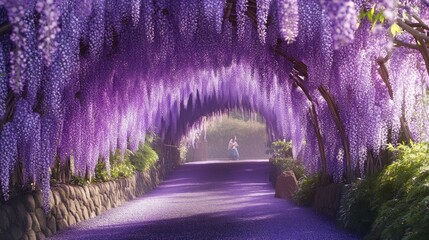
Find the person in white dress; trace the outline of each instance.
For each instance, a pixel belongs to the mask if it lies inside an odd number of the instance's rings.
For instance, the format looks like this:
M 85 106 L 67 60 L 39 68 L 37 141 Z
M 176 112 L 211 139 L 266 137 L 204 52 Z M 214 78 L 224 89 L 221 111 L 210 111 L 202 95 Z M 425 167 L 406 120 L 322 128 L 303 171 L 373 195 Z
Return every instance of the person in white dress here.
M 228 145 L 229 158 L 233 160 L 238 160 L 239 156 L 238 149 L 237 147 L 239 146 L 236 140 L 236 136 L 235 136 L 231 138 Z

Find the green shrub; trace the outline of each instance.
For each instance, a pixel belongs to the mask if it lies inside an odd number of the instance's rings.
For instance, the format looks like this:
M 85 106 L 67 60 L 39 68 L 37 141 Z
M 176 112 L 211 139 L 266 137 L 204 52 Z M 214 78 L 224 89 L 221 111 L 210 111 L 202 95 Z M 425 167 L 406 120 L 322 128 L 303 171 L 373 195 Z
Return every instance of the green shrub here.
M 400 145 L 396 148 L 389 146 L 390 150 L 397 154 L 397 160 L 385 169 L 380 176 L 378 185 L 376 191 L 377 203 L 382 203 L 394 198 L 406 195 L 413 186 L 413 179 L 419 175 L 422 170 L 422 168 L 429 167 L 429 143 L 421 143 L 419 144 L 411 143 L 411 146 L 404 145 Z
M 315 174 L 306 176 L 305 173 L 305 169 L 303 165 L 297 161 L 293 159 L 292 154 L 292 143 L 289 141 L 276 141 L 271 144 L 271 149 L 267 152 L 272 156 L 269 158 L 270 166 L 270 180 L 274 187 L 276 182 L 277 178 L 282 172 L 287 171 L 294 171 L 295 176 L 298 180 L 299 188 L 297 192 L 293 196 L 294 201 L 299 205 L 308 206 L 312 204 L 319 181 L 319 175 Z
M 397 160 L 386 168 L 379 177 L 378 182 L 374 192 L 375 200 L 372 207 L 379 212 L 378 213 L 373 225 L 372 231 L 367 237 L 367 239 L 423 239 L 429 235 L 429 143 L 411 143 L 411 146 L 401 145 L 396 148 L 390 147 L 397 155 Z
M 293 195 L 293 199 L 298 205 L 305 206 L 310 206 L 313 202 L 317 187 L 319 183 L 319 175 L 317 174 L 312 174 L 314 175 L 305 176 L 301 177 L 299 183 L 299 188 L 297 192 Z
M 152 167 L 155 166 L 159 158 L 157 152 L 154 151 L 151 146 L 154 139 L 155 138 L 151 136 L 147 136 L 146 139 L 145 144 L 139 144 L 138 150 L 134 153 L 127 149 L 122 157 L 121 153 L 118 149 L 114 154 L 111 154 L 109 162 L 110 164 L 110 176 L 107 170 L 104 160 L 100 159 L 95 169 L 95 181 L 102 182 L 113 180 L 124 177 L 130 177 L 137 171 L 143 172 L 148 170 Z
M 158 155 L 151 147 L 151 143 L 150 141 L 146 141 L 144 145 L 140 144 L 139 147 L 138 151 L 132 155 L 131 154 L 130 160 L 133 165 L 134 165 L 136 170 L 141 172 L 149 170 L 151 167 L 155 166 L 155 165 L 159 158 L 158 159 Z
M 349 230 L 357 232 L 361 234 L 365 234 L 369 232 L 376 215 L 375 209 L 371 208 L 371 203 L 374 199 L 373 194 L 375 186 L 377 182 L 377 177 L 369 177 L 364 179 L 359 179 L 355 182 L 344 187 L 341 199 L 339 212 L 338 215 L 338 221 L 341 226 Z
M 133 173 L 134 175 L 136 169 L 135 168 L 131 163 L 129 160 L 128 160 L 116 164 L 112 166 L 111 167 L 111 179 L 125 178 L 133 176 Z
M 98 182 L 105 182 L 110 180 L 110 178 L 109 174 L 106 169 L 106 166 L 104 160 L 101 159 L 96 166 L 95 171 L 95 178 L 94 180 Z
M 70 183 L 74 185 L 84 186 L 89 184 L 90 182 L 89 180 L 84 177 L 77 176 L 73 176 L 71 177 L 71 181 Z
M 269 177 L 274 187 L 277 177 L 283 172 L 289 170 L 293 171 L 295 175 L 298 180 L 304 176 L 305 172 L 304 166 L 292 158 L 292 146 L 291 142 L 279 141 L 275 141 L 277 142 L 273 142 L 269 151 L 271 155 L 269 159 L 270 165 L 270 173 Z
M 124 156 L 121 156 L 121 153 L 118 149 L 115 153 L 110 156 L 110 176 L 106 169 L 104 160 L 100 159 L 95 169 L 95 179 L 93 180 L 100 182 L 104 182 L 118 179 L 124 177 L 131 177 L 134 173 L 136 169 L 134 165 L 132 165 L 130 159 L 132 152 L 128 150 L 125 151 Z
M 287 158 L 292 157 L 292 145 L 291 141 L 285 141 L 277 140 L 279 141 L 274 141 L 271 145 L 270 150 L 269 148 L 268 152 L 271 156 L 270 159 L 271 160 L 275 161 L 276 159 Z

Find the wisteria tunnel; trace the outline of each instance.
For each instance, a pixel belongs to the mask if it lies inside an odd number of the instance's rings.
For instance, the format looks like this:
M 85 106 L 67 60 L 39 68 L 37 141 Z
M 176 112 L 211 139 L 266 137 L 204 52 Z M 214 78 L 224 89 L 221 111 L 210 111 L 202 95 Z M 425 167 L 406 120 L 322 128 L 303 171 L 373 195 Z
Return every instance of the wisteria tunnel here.
M 427 102 L 429 83 L 429 2 L 422 0 L 155 0 L 0 0 L 0 182 L 4 200 L 8 200 L 12 180 L 42 190 L 45 210 L 49 212 L 50 177 L 57 158 L 63 167 L 73 159 L 73 171 L 76 176 L 94 175 L 97 163 L 104 160 L 108 172 L 111 153 L 119 149 L 123 155 L 126 149 L 136 151 L 149 132 L 159 135 L 165 144 L 174 146 L 207 116 L 224 113 L 236 108 L 259 113 L 264 118 L 270 142 L 279 139 L 291 140 L 293 157 L 303 163 L 308 173 L 320 172 L 329 182 L 350 183 L 380 168 L 380 158 L 387 146 L 405 140 L 419 142 L 429 140 L 429 111 Z

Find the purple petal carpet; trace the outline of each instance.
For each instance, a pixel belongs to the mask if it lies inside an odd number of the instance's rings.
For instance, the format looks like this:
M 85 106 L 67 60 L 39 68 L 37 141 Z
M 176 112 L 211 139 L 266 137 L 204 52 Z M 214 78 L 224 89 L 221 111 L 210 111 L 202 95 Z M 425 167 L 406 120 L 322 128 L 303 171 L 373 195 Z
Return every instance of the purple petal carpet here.
M 181 166 L 171 174 L 157 189 L 146 195 L 126 203 L 121 206 L 106 212 L 95 218 L 78 224 L 58 234 L 50 239 L 191 239 L 324 239 L 329 240 L 342 239 L 359 239 L 359 237 L 336 227 L 335 222 L 324 216 L 315 213 L 312 209 L 296 206 L 293 202 L 274 198 L 274 190 L 268 181 L 268 160 L 241 160 L 239 161 L 214 161 L 191 163 Z

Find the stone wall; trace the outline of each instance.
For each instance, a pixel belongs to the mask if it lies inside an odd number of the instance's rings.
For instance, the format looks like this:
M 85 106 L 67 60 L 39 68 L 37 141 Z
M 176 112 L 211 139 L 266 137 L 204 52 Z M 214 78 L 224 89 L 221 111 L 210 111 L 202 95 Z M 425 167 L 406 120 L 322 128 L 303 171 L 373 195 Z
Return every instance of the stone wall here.
M 44 239 L 67 227 L 77 223 L 94 217 L 105 211 L 118 206 L 129 200 L 142 195 L 151 190 L 159 184 L 160 180 L 164 174 L 159 169 L 153 169 L 147 173 L 136 173 L 133 177 L 105 183 L 97 183 L 86 186 L 82 186 L 62 185 L 52 188 L 50 201 L 51 211 L 46 215 L 42 208 L 42 196 L 41 192 L 36 192 L 15 198 L 0 206 L 0 240 L 21 239 Z

